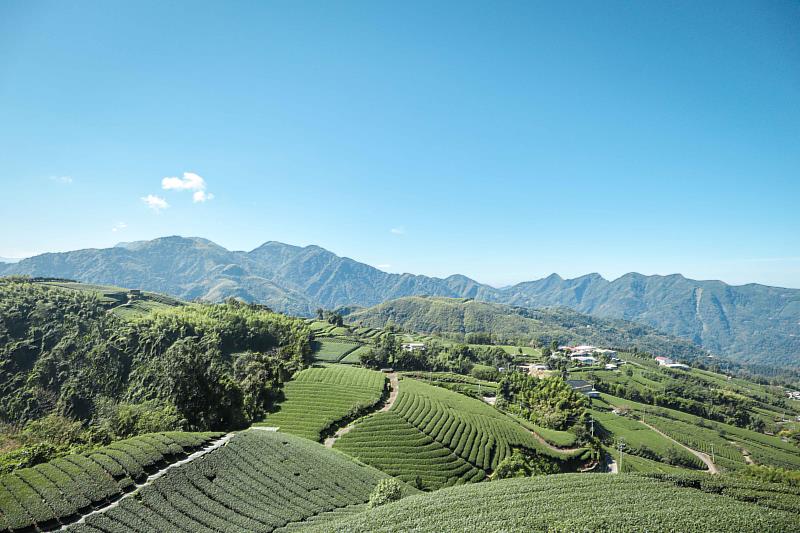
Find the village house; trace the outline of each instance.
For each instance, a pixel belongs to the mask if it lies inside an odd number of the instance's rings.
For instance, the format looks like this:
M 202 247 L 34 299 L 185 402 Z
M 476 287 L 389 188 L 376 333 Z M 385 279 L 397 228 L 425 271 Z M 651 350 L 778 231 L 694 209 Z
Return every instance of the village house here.
M 661 356 L 657 356 L 659 357 L 655 357 L 655 361 L 661 366 L 665 366 L 676 363 L 673 360 L 667 357 Z
M 417 342 L 413 342 L 409 343 L 402 343 L 402 349 L 406 351 L 412 352 L 423 351 L 425 350 L 425 344 Z
M 592 384 L 585 380 L 567 380 L 566 383 L 572 387 L 574 391 L 580 392 L 590 398 L 598 398 L 600 395 L 599 391 L 595 390 Z

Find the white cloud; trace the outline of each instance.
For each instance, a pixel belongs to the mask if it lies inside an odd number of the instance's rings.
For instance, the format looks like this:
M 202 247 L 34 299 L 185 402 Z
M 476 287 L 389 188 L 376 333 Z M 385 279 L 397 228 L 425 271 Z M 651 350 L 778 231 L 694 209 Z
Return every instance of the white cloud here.
M 204 179 L 196 173 L 188 172 L 184 172 L 182 177 L 166 177 L 162 179 L 162 189 L 166 190 L 185 191 L 194 191 L 192 197 L 194 203 L 203 203 L 213 199 L 215 195 L 206 192 L 206 183 Z
M 73 183 L 73 178 L 70 176 L 51 176 L 49 179 L 52 181 L 62 184 L 66 184 L 68 185 Z
M 161 210 L 169 207 L 169 205 L 165 199 L 158 196 L 152 194 L 148 194 L 148 195 L 140 199 L 150 208 L 157 212 Z
M 213 193 L 207 193 L 203 190 L 198 190 L 193 193 L 193 203 L 202 203 L 206 201 L 211 200 L 215 197 Z
M 391 264 L 380 264 L 376 265 L 376 268 L 383 270 L 387 270 L 387 269 L 391 268 Z
M 404 226 L 394 228 L 390 229 L 390 233 L 397 235 L 404 235 L 406 232 Z
M 166 177 L 162 179 L 162 188 L 165 190 L 189 190 L 196 191 L 205 190 L 206 186 L 205 180 L 200 176 L 194 173 L 188 172 L 183 173 L 183 178 L 175 177 Z
M 127 228 L 127 224 L 124 222 L 118 222 L 112 227 L 111 231 L 114 232 L 122 231 Z

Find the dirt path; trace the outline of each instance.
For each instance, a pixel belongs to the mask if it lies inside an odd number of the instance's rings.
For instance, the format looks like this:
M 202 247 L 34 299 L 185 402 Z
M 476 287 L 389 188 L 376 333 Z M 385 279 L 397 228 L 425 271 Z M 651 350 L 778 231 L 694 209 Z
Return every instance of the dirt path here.
M 567 453 L 572 453 L 584 449 L 583 447 L 563 448 L 557 447 L 548 442 L 540 435 L 534 431 L 529 429 L 528 431 L 533 435 L 536 440 L 549 449 L 556 452 Z
M 740 451 L 746 464 L 750 465 L 754 465 L 755 463 L 751 456 L 750 452 L 738 443 L 734 441 L 727 441 L 732 445 Z
M 640 420 L 640 422 L 655 432 L 685 449 L 700 459 L 707 466 L 709 474 L 719 474 L 719 470 L 713 462 L 708 454 L 695 450 L 675 440 L 656 428 L 645 422 Z
M 124 494 L 117 499 L 110 503 L 85 514 L 78 520 L 61 526 L 57 531 L 65 531 L 68 527 L 85 522 L 88 517 L 96 514 L 103 513 L 118 506 L 125 499 L 134 495 L 143 488 L 151 484 L 157 479 L 161 477 L 169 470 L 183 465 L 188 463 L 227 444 L 234 435 L 234 433 L 228 433 L 210 444 L 194 452 L 184 459 L 177 461 L 166 466 L 153 474 L 148 476 L 144 482 L 136 484 L 133 490 Z
M 614 474 L 618 474 L 619 472 L 618 464 L 611 453 L 607 453 L 606 463 L 609 473 Z
M 374 412 L 385 412 L 389 410 L 396 401 L 399 389 L 398 373 L 393 372 L 388 374 L 390 387 L 389 397 L 381 408 Z M 335 432 L 333 436 L 326 438 L 324 442 L 325 447 L 332 448 L 335 442 L 342 436 L 352 430 L 355 425 L 356 421 L 353 421 Z

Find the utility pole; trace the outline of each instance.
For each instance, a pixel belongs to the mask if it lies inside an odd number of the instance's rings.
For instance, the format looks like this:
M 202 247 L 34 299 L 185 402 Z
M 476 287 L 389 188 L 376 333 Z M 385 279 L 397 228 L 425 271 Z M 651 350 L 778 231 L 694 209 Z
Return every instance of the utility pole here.
M 618 442 L 619 457 L 618 472 L 618 473 L 622 473 L 623 472 L 622 467 L 624 440 L 623 438 L 620 438 Z
M 594 420 L 592 416 L 591 418 L 591 435 L 593 439 L 594 437 Z
M 714 446 L 714 444 L 712 443 L 710 443 L 711 447 L 711 457 L 712 463 L 715 463 Z

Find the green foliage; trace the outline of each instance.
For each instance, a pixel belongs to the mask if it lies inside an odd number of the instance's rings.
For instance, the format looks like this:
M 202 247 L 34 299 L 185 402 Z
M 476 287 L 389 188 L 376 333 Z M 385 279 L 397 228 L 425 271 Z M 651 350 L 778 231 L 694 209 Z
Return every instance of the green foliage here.
M 499 372 L 494 367 L 485 365 L 474 365 L 470 372 L 470 375 L 476 378 L 481 380 L 492 381 L 498 381 L 500 376 Z
M 532 434 L 512 419 L 483 402 L 411 379 L 402 379 L 399 385 L 400 390 L 397 400 L 388 412 L 375 414 L 358 423 L 351 431 L 336 441 L 335 447 L 409 483 L 414 483 L 419 476 L 426 489 L 434 489 L 457 483 L 481 481 L 516 448 L 525 448 L 552 455 L 555 459 L 566 460 L 573 456 L 566 454 L 556 454 L 537 441 Z
M 356 417 L 379 402 L 384 394 L 386 378 L 382 373 L 365 369 L 340 365 L 326 367 L 315 367 L 304 370 L 295 375 L 294 379 L 285 384 L 283 392 L 283 400 L 278 403 L 277 411 L 268 415 L 262 425 L 279 427 L 280 431 L 294 434 L 313 440 L 319 440 L 335 425 Z
M 386 302 L 367 309 L 358 310 L 344 317 L 350 323 L 379 328 L 384 327 L 390 322 L 407 331 L 445 335 L 457 341 L 466 342 L 547 346 L 553 344 L 587 344 L 622 348 L 634 348 L 668 356 L 705 357 L 704 351 L 688 341 L 667 335 L 647 326 L 619 320 L 593 317 L 563 308 L 530 309 L 468 299 L 410 296 Z
M 433 339 L 426 341 L 424 351 L 411 351 L 402 349 L 402 344 L 397 335 L 387 334 L 376 339 L 371 349 L 361 355 L 361 363 L 370 368 L 381 368 L 390 367 L 402 370 L 419 370 L 453 372 L 467 375 L 476 364 L 488 366 L 494 368 L 510 364 L 514 357 L 500 347 L 492 346 L 472 346 L 464 344 L 439 342 Z
M 131 488 L 134 481 L 143 479 L 146 470 L 177 460 L 178 456 L 188 453 L 202 446 L 220 434 L 165 433 L 147 435 L 125 440 L 82 454 L 70 454 L 30 468 L 22 468 L 0 476 L 0 528 L 6 520 L 5 528 L 17 530 L 33 529 L 35 524 L 41 528 L 51 522 L 71 516 L 94 504 L 105 504 L 109 500 L 118 497 Z
M 94 292 L 73 290 L 37 283 L 2 281 L 0 285 L 0 422 L 20 425 L 53 413 L 90 423 L 99 419 L 99 407 L 110 401 L 134 404 L 153 402 L 149 410 L 162 411 L 155 418 L 167 416 L 171 426 L 176 414 L 184 428 L 195 429 L 238 427 L 267 411 L 277 386 L 305 364 L 310 354 L 310 333 L 302 321 L 236 302 L 217 305 L 196 304 L 162 309 L 133 320 L 123 320 L 106 311 Z
M 562 379 L 556 376 L 542 378 L 515 372 L 506 375 L 500 382 L 499 393 L 503 401 L 498 406 L 518 414 L 535 423 L 548 428 L 559 429 L 565 429 L 570 426 L 585 423 L 589 402 L 586 396 L 574 390 Z
M 552 459 L 533 453 L 521 450 L 515 450 L 512 454 L 504 459 L 498 466 L 493 475 L 493 479 L 503 479 L 517 477 L 528 477 L 536 475 L 555 474 L 561 471 L 559 465 Z
M 402 486 L 401 482 L 394 478 L 380 479 L 379 481 L 369 498 L 368 507 L 372 508 L 376 507 L 395 501 L 402 499 Z
M 738 474 L 744 477 L 772 483 L 783 483 L 795 487 L 800 487 L 800 471 L 794 470 L 789 470 L 776 467 L 756 465 L 748 465 L 743 469 L 739 470 Z
M 648 531 L 682 531 L 702 533 L 760 533 L 768 531 L 796 531 L 800 518 L 800 500 L 795 489 L 781 485 L 742 481 L 721 476 L 671 476 L 649 477 L 636 474 L 614 475 L 559 474 L 468 485 L 443 489 L 436 492 L 411 496 L 400 501 L 309 529 L 309 533 L 396 531 L 413 531 L 419 533 L 479 531 L 569 532 L 582 531 L 611 531 L 625 533 Z
M 72 526 L 67 530 L 82 531 L 136 531 L 146 533 L 165 531 L 186 532 L 208 531 L 229 532 L 254 531 L 263 532 L 300 526 L 307 520 L 324 523 L 325 516 L 345 515 L 348 507 L 363 508 L 378 484 L 387 475 L 304 439 L 285 434 L 251 430 L 237 434 L 228 444 L 190 463 L 177 468 L 140 490 L 135 497 L 126 498 L 117 506 L 103 513 L 90 516 L 82 526 Z M 417 491 L 402 484 L 400 494 L 411 494 Z

